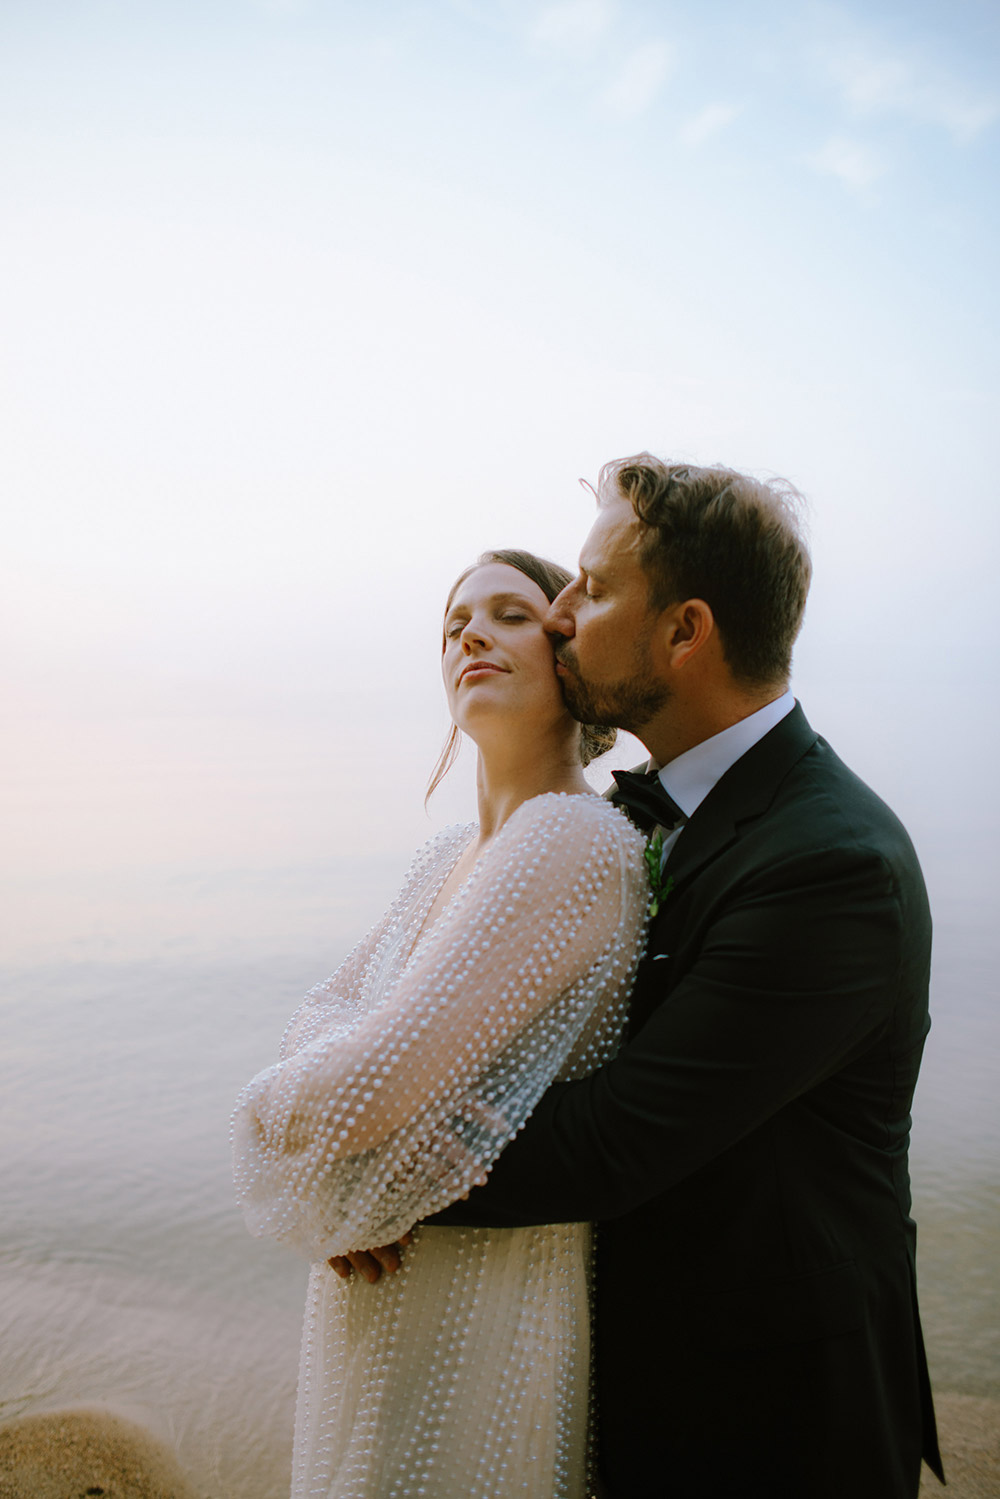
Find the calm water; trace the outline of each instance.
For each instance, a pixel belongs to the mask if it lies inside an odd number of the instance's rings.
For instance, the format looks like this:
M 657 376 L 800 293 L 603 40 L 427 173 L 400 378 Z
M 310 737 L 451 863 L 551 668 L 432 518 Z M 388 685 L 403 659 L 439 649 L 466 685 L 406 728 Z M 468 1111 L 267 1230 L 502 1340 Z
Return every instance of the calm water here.
M 76 1402 L 103 1402 L 144 1422 L 174 1444 L 193 1478 L 214 1499 L 273 1499 L 285 1490 L 305 1267 L 289 1254 L 247 1237 L 231 1196 L 227 1117 L 239 1086 L 272 1057 L 284 1020 L 308 985 L 334 965 L 347 945 L 341 933 L 336 944 L 293 943 L 295 954 L 232 961 L 167 958 L 127 963 L 65 962 L 6 971 L 1 1004 L 4 1044 L 0 1075 L 0 1144 L 3 1150 L 0 1418 Z M 937 883 L 950 893 L 939 899 L 934 1022 L 914 1111 L 913 1169 L 922 1306 L 936 1388 L 1000 1397 L 1000 1324 L 996 1267 L 1000 1260 L 1000 1111 L 995 1103 L 1000 1014 L 993 1000 L 1000 948 L 985 872 L 948 870 L 944 854 L 936 863 Z

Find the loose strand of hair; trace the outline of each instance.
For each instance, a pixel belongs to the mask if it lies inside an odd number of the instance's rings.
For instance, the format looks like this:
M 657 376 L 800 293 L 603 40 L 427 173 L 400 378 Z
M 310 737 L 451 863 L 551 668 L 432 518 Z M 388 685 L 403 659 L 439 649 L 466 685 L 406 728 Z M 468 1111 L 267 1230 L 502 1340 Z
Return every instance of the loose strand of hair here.
M 461 746 L 461 732 L 453 722 L 442 750 L 430 776 L 424 799 L 425 808 L 440 783 L 448 773 L 457 759 Z

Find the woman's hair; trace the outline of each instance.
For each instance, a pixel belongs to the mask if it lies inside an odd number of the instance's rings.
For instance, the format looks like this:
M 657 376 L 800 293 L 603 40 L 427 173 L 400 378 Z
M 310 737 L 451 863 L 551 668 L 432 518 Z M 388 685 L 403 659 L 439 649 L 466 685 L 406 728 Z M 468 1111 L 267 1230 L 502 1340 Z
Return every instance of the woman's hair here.
M 538 585 L 550 603 L 572 581 L 572 575 L 561 565 L 516 548 L 486 551 L 457 578 L 449 593 L 445 608 L 446 616 L 458 588 L 477 568 L 493 564 L 512 566 Z M 582 764 L 586 765 L 612 748 L 616 742 L 617 732 L 616 728 L 582 724 L 580 750 Z M 454 722 L 429 780 L 424 802 L 429 799 L 457 758 L 462 735 Z

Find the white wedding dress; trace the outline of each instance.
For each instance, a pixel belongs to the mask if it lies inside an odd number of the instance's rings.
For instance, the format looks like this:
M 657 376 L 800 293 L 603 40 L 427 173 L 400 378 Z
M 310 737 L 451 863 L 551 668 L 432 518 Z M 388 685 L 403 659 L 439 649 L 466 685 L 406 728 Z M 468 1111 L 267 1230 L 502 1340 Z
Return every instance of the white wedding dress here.
M 424 932 L 428 911 L 476 828 L 449 828 L 422 849 L 387 915 L 328 980 L 311 991 L 285 1031 L 278 1062 L 247 1085 L 233 1115 L 236 1186 L 251 1232 L 288 1242 L 313 1260 L 305 1317 L 293 1465 L 292 1499 L 507 1499 L 581 1499 L 585 1493 L 589 1387 L 589 1225 L 573 1223 L 521 1229 L 418 1228 L 399 1272 L 372 1286 L 355 1276 L 344 1282 L 325 1264 L 329 1256 L 393 1241 L 415 1224 L 460 1197 L 491 1166 L 553 1079 L 585 1075 L 614 1052 L 644 934 L 648 892 L 641 838 L 622 812 L 597 796 L 545 794 L 522 803 L 488 847 L 435 923 Z

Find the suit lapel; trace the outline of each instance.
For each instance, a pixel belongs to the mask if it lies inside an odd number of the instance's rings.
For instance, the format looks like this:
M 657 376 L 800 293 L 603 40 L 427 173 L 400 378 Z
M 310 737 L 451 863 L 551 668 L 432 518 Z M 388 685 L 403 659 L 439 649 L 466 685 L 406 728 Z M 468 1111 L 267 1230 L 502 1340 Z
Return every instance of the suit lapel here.
M 800 707 L 797 703 L 793 710 L 737 761 L 723 776 L 690 818 L 667 860 L 664 873 L 671 877 L 675 888 L 679 888 L 736 838 L 739 824 L 766 811 L 783 779 L 791 768 L 819 738 L 809 725 Z
M 726 772 L 689 820 L 666 862 L 664 874 L 672 880 L 671 892 L 651 926 L 647 951 L 637 975 L 626 1033 L 633 1037 L 664 998 L 671 985 L 669 954 L 673 954 L 691 919 L 691 912 L 681 897 L 693 878 L 738 837 L 740 826 L 766 812 L 787 772 L 818 740 L 798 705 Z

